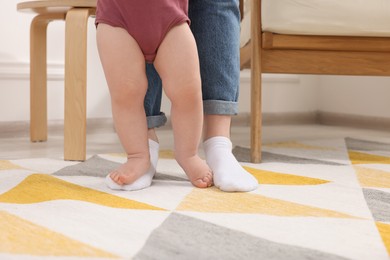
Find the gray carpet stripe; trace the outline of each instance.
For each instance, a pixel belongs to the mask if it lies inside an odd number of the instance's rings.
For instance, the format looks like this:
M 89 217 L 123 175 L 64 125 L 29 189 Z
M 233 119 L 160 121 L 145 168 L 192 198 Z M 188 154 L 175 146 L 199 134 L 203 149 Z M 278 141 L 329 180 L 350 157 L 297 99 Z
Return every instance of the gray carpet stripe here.
M 84 162 L 79 163 L 75 165 L 65 167 L 54 173 L 52 175 L 61 176 L 80 176 L 101 177 L 105 177 L 109 173 L 120 166 L 121 164 L 107 160 L 102 158 L 97 155 L 93 156 Z M 172 176 L 165 174 L 157 173 L 153 180 L 174 181 L 184 181 L 188 182 L 190 180 L 176 176 Z
M 390 193 L 384 192 L 379 190 L 369 189 L 363 189 L 363 191 L 367 204 L 369 208 L 370 209 L 375 221 L 390 222 Z
M 280 154 L 277 154 L 263 151 L 262 154 L 262 162 L 265 163 L 271 163 L 276 162 L 290 164 L 313 164 L 328 165 L 341 166 L 345 164 L 343 164 L 327 161 L 311 159 L 304 158 L 284 155 Z M 250 150 L 251 149 L 238 146 L 237 146 L 233 148 L 233 153 L 238 161 L 241 162 L 250 162 Z
M 349 137 L 345 138 L 346 145 L 349 150 L 353 150 L 370 151 L 390 151 L 390 145 L 389 143 L 385 143 L 370 141 L 362 140 Z
M 168 175 L 168 174 L 159 173 L 157 172 L 153 179 L 154 180 L 162 181 L 160 180 L 167 181 L 180 181 L 189 182 L 189 180 L 188 179 L 175 176 Z
M 94 156 L 85 161 L 72 166 L 68 166 L 52 174 L 54 175 L 61 176 L 80 176 L 101 177 L 105 177 L 108 173 L 117 168 L 122 164 L 114 162 L 102 158 L 94 154 Z
M 172 213 L 160 226 L 152 232 L 143 248 L 138 253 L 134 259 L 139 259 L 143 260 L 148 259 L 214 259 L 265 259 L 269 260 L 278 259 L 298 259 L 325 260 L 347 259 L 342 257 L 311 249 L 273 242 L 265 239 L 259 238 L 197 219 L 179 214 Z

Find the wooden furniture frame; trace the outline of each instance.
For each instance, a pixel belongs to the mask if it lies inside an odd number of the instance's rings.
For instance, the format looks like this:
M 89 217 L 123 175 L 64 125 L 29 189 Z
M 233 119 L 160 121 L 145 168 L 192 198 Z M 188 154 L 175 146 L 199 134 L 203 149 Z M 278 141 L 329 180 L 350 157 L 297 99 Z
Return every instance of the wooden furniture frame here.
M 261 0 L 251 0 L 251 42 L 241 49 L 241 68 L 251 68 L 251 161 L 258 164 L 261 160 L 261 132 L 262 122 L 261 99 L 261 73 L 313 74 L 347 75 L 390 76 L 390 37 L 358 37 L 336 36 L 323 36 L 319 35 L 313 36 L 276 34 L 271 32 L 262 31 L 261 18 Z
M 86 82 L 87 74 L 86 70 L 87 66 L 87 21 L 90 16 L 95 14 L 97 0 L 46 0 L 42 1 L 34 1 L 22 2 L 17 5 L 17 10 L 33 12 L 37 14 L 31 22 L 30 35 L 30 140 L 33 142 L 47 141 L 47 55 L 47 27 L 49 23 L 54 20 L 65 20 L 66 27 L 65 32 L 65 104 L 64 127 L 64 159 L 82 161 L 86 159 Z

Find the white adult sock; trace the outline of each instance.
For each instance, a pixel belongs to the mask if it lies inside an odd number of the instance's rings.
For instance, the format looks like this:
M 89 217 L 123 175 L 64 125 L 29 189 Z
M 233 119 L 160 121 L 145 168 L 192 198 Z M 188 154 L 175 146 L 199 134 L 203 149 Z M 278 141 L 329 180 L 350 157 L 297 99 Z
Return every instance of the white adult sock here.
M 151 186 L 152 180 L 155 174 L 158 160 L 159 152 L 159 143 L 156 142 L 150 139 L 149 140 L 149 148 L 151 165 L 148 171 L 143 175 L 135 181 L 133 183 L 124 185 L 120 185 L 114 182 L 108 174 L 106 177 L 105 182 L 108 187 L 114 190 L 120 190 L 133 191 L 143 189 L 148 187 Z
M 218 136 L 217 137 L 213 137 L 205 141 L 203 145 L 207 163 L 213 172 L 213 178 L 215 186 L 219 188 L 220 190 L 230 192 L 245 192 L 255 190 L 258 186 L 258 182 L 256 178 L 246 171 L 239 163 L 232 153 L 232 144 L 228 137 Z

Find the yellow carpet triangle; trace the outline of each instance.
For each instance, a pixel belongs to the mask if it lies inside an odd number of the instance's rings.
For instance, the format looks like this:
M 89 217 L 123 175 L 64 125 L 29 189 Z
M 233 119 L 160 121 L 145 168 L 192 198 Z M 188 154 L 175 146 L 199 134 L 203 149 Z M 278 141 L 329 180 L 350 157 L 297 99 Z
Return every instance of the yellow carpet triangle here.
M 25 179 L 18 185 L 12 189 L 0 195 L 0 202 L 9 203 L 28 204 L 56 200 L 75 200 L 88 202 L 110 207 L 121 208 L 147 210 L 165 210 L 160 208 L 133 200 L 123 198 L 103 192 L 85 187 L 70 183 L 46 174 L 32 174 Z
M 315 150 L 337 150 L 334 148 L 330 148 L 326 147 L 309 145 L 301 143 L 294 141 L 290 141 L 292 142 L 281 142 L 277 143 L 265 144 L 264 146 L 268 147 L 279 148 L 289 148 L 298 149 Z
M 0 221 L 1 225 L 0 240 L 0 253 L 18 254 L 40 256 L 70 256 L 85 257 L 118 258 L 117 256 L 77 241 L 38 225 L 8 213 L 4 211 L 0 211 Z
M 390 157 L 381 156 L 379 155 L 375 155 L 359 152 L 354 151 L 350 151 L 348 152 L 350 160 L 352 163 L 353 164 L 390 164 Z
M 127 157 L 126 153 L 109 153 L 111 154 L 107 154 L 113 157 L 117 157 L 126 158 Z
M 194 189 L 182 202 L 176 210 L 201 212 L 220 213 L 245 213 L 250 214 L 252 213 L 279 216 L 295 216 L 345 218 L 355 218 L 355 217 L 342 213 L 330 210 L 323 209 L 291 202 L 285 201 L 251 193 L 232 193 L 220 191 L 216 188 L 210 188 L 206 189 Z
M 366 187 L 388 188 L 390 188 L 390 172 L 382 171 L 383 170 L 372 169 L 360 167 L 355 166 L 354 168 L 361 186 Z
M 274 172 L 262 170 L 244 166 L 243 168 L 250 173 L 257 179 L 259 183 L 264 184 L 287 185 L 317 185 L 327 183 L 330 181 L 320 179 L 300 176 L 288 174 Z
M 11 162 L 7 160 L 0 160 L 0 170 L 5 170 L 18 169 L 22 169 L 24 168 Z
M 390 257 L 390 224 L 383 223 L 379 222 L 376 222 L 376 225 L 379 232 L 381 236 L 385 246 Z
M 172 150 L 160 150 L 159 153 L 159 158 L 166 159 L 173 159 L 175 158 L 174 153 Z

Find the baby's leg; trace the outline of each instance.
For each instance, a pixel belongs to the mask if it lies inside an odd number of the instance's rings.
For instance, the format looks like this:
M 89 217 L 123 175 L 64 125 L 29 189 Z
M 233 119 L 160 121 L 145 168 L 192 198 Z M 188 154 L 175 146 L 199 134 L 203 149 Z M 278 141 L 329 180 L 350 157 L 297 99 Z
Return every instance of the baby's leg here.
M 188 25 L 184 23 L 171 29 L 166 36 L 159 48 L 154 64 L 162 80 L 164 91 L 172 103 L 171 112 L 171 116 L 174 135 L 175 149 L 175 158 L 186 173 L 194 186 L 202 188 L 208 187 L 212 185 L 212 174 L 210 169 L 207 165 L 198 155 L 198 148 L 202 132 L 203 118 L 203 112 L 200 73 L 196 44 Z
M 128 184 L 132 183 L 148 171 L 150 164 L 147 134 L 147 126 L 143 103 L 145 94 L 147 89 L 147 82 L 145 70 L 145 60 L 141 50 L 135 40 L 124 29 L 103 24 L 99 24 L 97 30 L 97 41 L 99 53 L 110 92 L 111 98 L 113 117 L 116 131 L 123 147 L 128 156 L 128 161 L 116 170 L 110 173 L 111 180 L 120 185 Z

